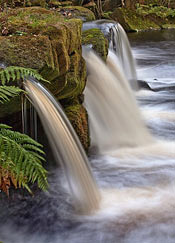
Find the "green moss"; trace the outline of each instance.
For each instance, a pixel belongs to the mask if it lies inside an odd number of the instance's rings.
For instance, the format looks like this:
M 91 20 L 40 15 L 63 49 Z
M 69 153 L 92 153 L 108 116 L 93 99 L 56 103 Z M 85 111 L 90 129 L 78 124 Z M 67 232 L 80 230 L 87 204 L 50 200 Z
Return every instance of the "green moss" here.
M 80 106 L 76 111 L 76 117 L 80 120 L 82 109 L 79 103 L 78 96 L 80 97 L 85 86 L 86 78 L 86 70 L 85 63 L 81 55 L 81 33 L 82 21 L 79 19 L 73 19 L 65 20 L 60 14 L 55 11 L 51 11 L 37 7 L 29 7 L 10 10 L 6 14 L 4 13 L 0 14 L 0 62 L 10 65 L 32 68 L 38 70 L 43 77 L 52 82 L 46 86 L 59 100 L 68 99 L 70 105 L 75 104 Z M 20 110 L 20 103 L 18 99 L 1 111 L 2 117 Z M 79 135 L 83 125 L 81 124 L 85 124 L 86 117 L 84 114 L 81 123 L 77 122 L 75 126 Z M 8 30 L 5 36 L 1 35 L 4 28 Z M 83 142 L 86 149 L 88 143 Z M 82 132 L 87 133 L 87 128 Z M 88 137 L 88 134 L 82 136 Z M 75 114 L 75 112 L 70 114 Z
M 50 42 L 47 36 L 11 36 L 5 37 L 0 36 L 0 60 L 8 65 L 15 66 L 28 67 L 39 70 L 40 69 L 45 65 L 49 67 L 54 69 L 58 69 L 59 68 L 54 65 L 54 62 L 52 52 L 52 47 Z
M 95 20 L 95 16 L 93 12 L 90 10 L 86 8 L 79 6 L 66 6 L 68 7 L 60 8 L 60 10 L 65 12 L 66 14 L 67 12 L 67 17 L 68 19 L 72 18 L 76 18 L 80 19 L 84 22 L 88 21 L 92 21 Z
M 48 4 L 50 6 L 48 7 L 53 7 L 57 8 L 60 7 L 71 6 L 72 5 L 72 1 L 62 1 L 64 2 L 55 0 L 50 0 Z
M 108 42 L 106 38 L 105 38 L 103 33 L 98 29 L 92 29 L 84 31 L 83 30 L 82 37 L 82 43 L 83 45 L 87 45 L 92 44 L 92 47 L 103 59 L 105 62 L 108 52 Z
M 111 16 L 112 12 L 110 11 L 106 12 L 103 13 L 103 18 L 107 19 L 111 19 Z
M 0 22 L 3 23 L 0 27 L 0 36 L 3 31 L 4 27 L 8 29 L 8 35 L 13 35 L 16 31 L 20 31 L 25 32 L 29 34 L 38 34 L 48 26 L 53 25 L 59 22 L 64 22 L 64 19 L 59 13 L 51 11 L 38 7 L 32 7 L 30 8 L 25 8 L 13 9 L 9 11 L 6 15 L 2 14 L 0 14 Z
M 175 29 L 175 24 L 164 24 L 163 26 L 162 24 L 162 29 Z
M 121 8 L 119 8 L 115 10 L 111 16 L 114 20 L 119 22 L 123 27 L 126 31 L 130 32 L 131 31 L 136 31 L 154 29 L 160 29 L 160 26 L 150 19 L 144 17 L 139 15 L 134 11 L 129 9 Z
M 70 65 L 70 59 L 69 55 L 76 50 L 80 50 L 81 40 L 81 30 L 82 22 L 78 19 L 72 19 L 66 22 L 62 18 L 60 22 L 60 16 L 51 11 L 50 11 L 36 7 L 37 8 L 32 8 L 13 10 L 9 11 L 8 15 L 2 17 L 4 25 L 3 27 L 8 26 L 10 36 L 0 38 L 1 46 L 0 48 L 1 60 L 10 65 L 15 65 L 34 68 L 40 70 L 44 77 L 50 81 L 55 79 L 55 78 L 68 72 Z M 18 33 L 22 33 L 21 36 L 16 36 Z
M 89 145 L 89 132 L 87 120 L 87 113 L 83 106 L 79 104 L 75 105 L 69 106 L 65 108 L 66 115 L 67 115 L 69 119 L 77 133 L 77 134 L 79 137 L 82 144 L 86 150 L 88 149 Z
M 3 7 L 5 6 L 10 7 L 22 7 L 33 6 L 37 6 L 46 7 L 47 5 L 46 0 L 16 0 L 18 1 L 10 0 L 5 0 L 7 1 L 1 0 L 0 2 L 0 6 Z
M 143 16 L 147 16 L 151 14 L 155 14 L 158 18 L 159 17 L 163 19 L 168 18 L 174 18 L 175 16 L 175 10 L 168 7 L 162 6 L 155 6 L 151 4 L 147 5 L 143 5 L 137 4 L 137 10 L 136 8 L 137 13 Z
M 27 4 L 29 5 L 27 6 L 39 6 L 43 7 L 43 8 L 47 6 L 46 0 L 31 0 L 27 2 L 31 2 Z
M 64 99 L 72 99 L 80 95 L 83 91 L 85 87 L 86 81 L 86 67 L 84 59 L 76 52 L 70 58 L 71 67 L 70 65 L 70 67 L 69 72 L 62 76 L 59 76 L 57 79 L 56 83 L 62 84 L 62 85 L 58 87 L 58 85 L 53 91 L 53 92 L 57 99 L 61 100 Z

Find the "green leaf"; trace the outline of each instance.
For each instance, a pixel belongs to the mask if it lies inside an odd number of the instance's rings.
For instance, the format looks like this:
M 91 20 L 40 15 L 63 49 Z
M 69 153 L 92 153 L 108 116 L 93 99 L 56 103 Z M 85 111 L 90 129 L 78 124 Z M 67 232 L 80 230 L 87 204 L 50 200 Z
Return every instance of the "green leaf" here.
M 13 181 L 17 181 L 18 188 L 25 187 L 31 194 L 31 190 L 29 187 L 29 183 L 37 182 L 39 188 L 45 191 L 48 187 L 47 176 L 47 171 L 43 168 L 41 160 L 42 161 L 46 160 L 42 156 L 44 153 L 42 149 L 41 150 L 42 145 L 41 145 L 26 135 L 16 132 L 9 130 L 9 127 L 3 124 L 0 124 L 0 175 L 2 167 L 8 170 L 9 177 L 11 174 Z
M 0 102 L 3 103 L 7 102 L 11 99 L 9 98 L 12 98 L 19 95 L 21 92 L 25 92 L 23 90 L 17 87 L 13 86 L 0 86 Z

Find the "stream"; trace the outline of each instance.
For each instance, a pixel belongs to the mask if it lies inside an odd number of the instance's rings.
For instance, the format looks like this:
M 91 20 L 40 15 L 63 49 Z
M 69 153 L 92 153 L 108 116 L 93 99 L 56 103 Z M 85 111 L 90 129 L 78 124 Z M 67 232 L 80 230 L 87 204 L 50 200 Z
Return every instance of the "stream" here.
M 164 30 L 129 34 L 129 38 L 137 65 L 137 73 L 138 79 L 146 81 L 153 90 L 142 90 L 135 92 L 138 104 L 140 107 L 145 123 L 153 135 L 157 142 L 155 146 L 139 147 L 135 149 L 129 148 L 119 149 L 115 155 L 100 155 L 93 151 L 89 154 L 89 160 L 92 167 L 93 174 L 101 191 L 102 199 L 100 207 L 98 211 L 90 215 L 78 215 L 72 205 L 72 201 L 70 196 L 66 179 L 61 169 L 55 167 L 49 170 L 49 181 L 50 187 L 48 192 L 39 192 L 34 190 L 34 196 L 26 194 L 21 195 L 11 191 L 11 196 L 8 200 L 4 195 L 0 201 L 0 240 L 4 243 L 87 243 L 92 242 L 97 243 L 156 243 L 174 243 L 175 235 L 175 98 L 174 94 L 175 90 L 175 30 Z

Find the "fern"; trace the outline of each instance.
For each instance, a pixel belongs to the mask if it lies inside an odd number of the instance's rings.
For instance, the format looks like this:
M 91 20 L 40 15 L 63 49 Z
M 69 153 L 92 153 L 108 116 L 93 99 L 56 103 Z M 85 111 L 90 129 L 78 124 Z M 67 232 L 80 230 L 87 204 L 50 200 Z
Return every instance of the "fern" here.
M 0 71 L 0 78 L 2 85 L 6 85 L 5 84 L 10 82 L 11 81 L 17 81 L 22 80 L 22 81 L 26 78 L 30 76 L 31 76 L 37 79 L 39 81 L 48 82 L 50 82 L 46 80 L 35 70 L 30 68 L 26 68 L 15 66 L 10 66 Z
M 10 98 L 12 98 L 19 95 L 21 92 L 25 92 L 23 90 L 17 87 L 13 86 L 7 86 L 3 85 L 5 86 L 0 86 L 0 103 L 4 103 L 10 101 Z
M 37 182 L 39 189 L 46 190 L 48 186 L 47 177 L 47 171 L 43 168 L 42 163 L 45 159 L 44 158 L 44 153 L 41 145 L 28 136 L 27 135 L 16 132 L 10 130 L 11 127 L 4 124 L 0 124 L 0 189 L 4 191 L 8 196 L 10 187 L 12 184 L 16 188 L 26 188 L 31 194 L 30 183 Z M 2 85 L 0 85 L 0 103 L 8 102 L 11 98 L 16 96 L 20 93 L 24 91 L 18 87 L 12 86 L 6 86 L 9 82 L 14 81 L 22 81 L 30 76 L 42 81 L 47 82 L 37 71 L 32 69 L 20 67 L 10 66 L 1 71 L 0 72 L 0 80 Z
M 26 135 L 18 132 L 11 131 L 9 126 L 0 123 L 0 188 L 8 194 L 8 185 L 13 184 L 17 188 L 25 187 L 30 193 L 31 190 L 28 183 L 33 183 L 37 181 L 38 187 L 42 189 L 42 190 L 46 190 L 48 186 L 47 177 L 47 171 L 43 168 L 42 164 L 43 158 L 44 153 L 42 149 L 42 145 L 32 139 Z

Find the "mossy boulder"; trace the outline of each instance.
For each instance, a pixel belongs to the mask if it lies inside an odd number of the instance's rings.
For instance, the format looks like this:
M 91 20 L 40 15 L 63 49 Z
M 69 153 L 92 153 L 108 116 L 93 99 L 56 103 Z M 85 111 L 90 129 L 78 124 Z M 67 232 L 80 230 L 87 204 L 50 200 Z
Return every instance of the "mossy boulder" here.
M 94 49 L 102 58 L 105 62 L 108 52 L 108 41 L 105 37 L 103 33 L 98 29 L 94 28 L 95 29 L 91 29 L 83 31 L 82 36 L 82 44 L 85 45 L 92 45 L 92 49 Z
M 62 88 L 69 82 L 68 73 L 75 73 L 76 77 L 80 74 L 79 66 L 86 68 L 80 63 L 84 63 L 81 54 L 81 28 L 82 24 L 81 20 L 73 19 L 65 21 L 60 15 L 61 14 L 37 7 L 32 7 L 30 8 L 24 8 L 11 10 L 6 14 L 2 13 L 0 16 L 1 25 L 0 26 L 0 61 L 8 66 L 13 65 L 37 69 L 44 77 L 50 81 L 55 81 L 55 79 L 65 75 L 65 82 Z
M 175 29 L 175 24 L 164 24 L 160 27 L 162 27 L 162 29 Z
M 37 6 L 46 7 L 47 5 L 47 1 L 45 0 L 31 0 L 28 2 L 31 2 L 27 5 L 32 6 Z
M 48 36 L 38 36 L 40 35 L 34 36 L 35 35 L 27 36 L 17 36 L 13 35 L 15 36 L 0 36 L 0 62 L 5 64 L 7 66 L 14 66 L 29 67 L 35 69 L 40 70 L 46 65 L 48 68 L 55 69 L 59 72 L 59 67 L 58 63 L 54 63 L 54 58 L 52 52 L 52 46 Z
M 11 9 L 6 13 L 4 12 L 0 14 L 0 62 L 8 66 L 18 66 L 35 69 L 46 79 L 51 83 L 47 85 L 48 89 L 55 95 L 58 100 L 68 99 L 72 102 L 80 96 L 85 86 L 86 78 L 86 69 L 84 60 L 81 54 L 81 35 L 82 21 L 79 19 L 74 19 L 66 20 L 56 11 L 52 11 L 38 7 L 30 7 L 26 8 Z M 12 113 L 17 113 L 20 109 L 20 104 L 14 99 L 7 105 L 0 105 L 1 113 L 1 118 Z M 81 114 L 77 114 L 77 120 L 74 120 L 74 123 L 80 124 L 79 115 Z M 86 137 L 83 139 L 88 140 L 88 134 L 83 133 Z M 79 107 L 82 107 L 81 102 L 78 103 Z M 77 112 L 81 109 L 79 108 Z
M 63 1 L 54 0 L 50 0 L 49 2 L 48 0 L 48 6 L 50 7 L 59 8 L 57 7 L 62 7 L 71 6 L 72 5 L 72 1 L 65 1 L 61 2 Z
M 57 11 L 61 13 L 65 18 L 69 19 L 73 18 L 80 19 L 84 22 L 91 21 L 95 20 L 95 16 L 93 12 L 87 8 L 85 8 L 81 6 L 68 6 L 66 7 L 61 8 L 61 6 Z
M 126 31 L 130 32 L 135 31 L 145 30 L 160 29 L 161 27 L 152 20 L 150 18 L 146 18 L 143 16 L 141 16 L 134 11 L 134 10 L 123 8 L 118 8 L 111 14 L 111 18 L 116 21 L 120 23 Z
M 89 136 L 86 135 L 89 134 L 88 124 L 87 119 L 88 121 L 87 113 L 85 109 L 82 105 L 76 104 L 78 105 L 74 105 L 66 107 L 65 110 L 66 114 L 71 122 L 79 137 L 82 144 L 86 149 L 86 151 L 90 144 L 89 137 Z
M 121 0 L 106 0 L 105 2 L 104 0 L 103 9 L 105 12 L 109 11 L 113 11 L 114 9 L 119 7 L 120 5 L 121 7 Z
M 0 6 L 3 8 L 10 7 L 14 8 L 12 7 L 22 7 L 33 6 L 37 6 L 46 7 L 47 5 L 47 1 L 45 0 L 0 0 Z

